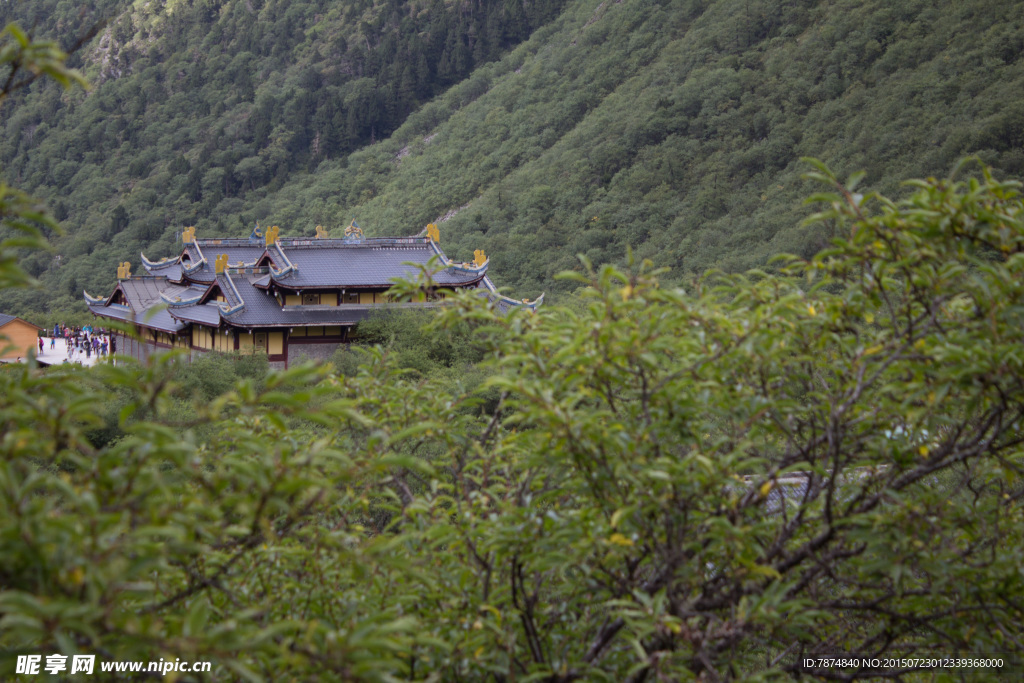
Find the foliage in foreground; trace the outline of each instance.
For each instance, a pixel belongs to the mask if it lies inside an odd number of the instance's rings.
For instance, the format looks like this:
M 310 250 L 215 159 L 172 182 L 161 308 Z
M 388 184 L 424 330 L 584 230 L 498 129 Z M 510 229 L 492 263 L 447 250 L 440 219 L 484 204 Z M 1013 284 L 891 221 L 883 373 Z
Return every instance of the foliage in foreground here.
M 75 372 L 0 372 L 0 666 L 9 674 L 16 653 L 99 653 L 101 658 L 213 660 L 222 677 L 471 680 L 720 680 L 794 675 L 803 657 L 840 651 L 879 656 L 931 652 L 1021 657 L 1023 609 L 1021 430 L 1024 413 L 1024 207 L 1014 185 L 993 180 L 925 180 L 905 204 L 852 194 L 821 168 L 814 175 L 831 186 L 818 224 L 842 236 L 811 261 L 788 260 L 783 275 L 714 276 L 695 293 L 659 287 L 656 272 L 605 267 L 577 279 L 591 286 L 589 307 L 501 317 L 475 297 L 458 300 L 431 324 L 475 334 L 500 397 L 486 413 L 464 409 L 478 398 L 397 368 L 394 356 L 376 352 L 350 377 L 322 368 L 297 368 L 200 403 L 183 419 L 167 389 L 171 361 L 96 367 L 105 389 L 77 381 Z M 123 437 L 101 447 L 86 438 L 101 404 L 116 390 L 122 402 Z M 866 678 L 878 672 L 830 669 L 821 676 Z

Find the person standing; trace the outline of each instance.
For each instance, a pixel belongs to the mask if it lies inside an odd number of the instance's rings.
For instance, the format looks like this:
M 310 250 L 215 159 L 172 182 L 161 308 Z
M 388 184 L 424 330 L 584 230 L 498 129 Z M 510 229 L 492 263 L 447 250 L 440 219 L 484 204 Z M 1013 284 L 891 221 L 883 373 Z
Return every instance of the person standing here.
M 108 343 L 105 337 L 100 345 L 100 349 L 103 357 L 106 357 L 107 353 Z
M 42 355 L 44 351 L 44 341 L 42 337 L 39 337 L 38 339 L 39 355 Z

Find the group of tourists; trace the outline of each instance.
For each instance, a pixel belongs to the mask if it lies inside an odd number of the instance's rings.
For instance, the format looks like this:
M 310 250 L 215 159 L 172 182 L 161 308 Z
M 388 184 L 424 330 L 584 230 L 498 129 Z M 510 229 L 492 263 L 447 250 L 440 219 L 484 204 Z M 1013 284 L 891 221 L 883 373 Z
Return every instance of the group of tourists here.
M 64 339 L 67 351 L 67 361 L 75 361 L 76 357 L 80 363 L 82 358 L 89 359 L 95 354 L 97 358 L 116 353 L 116 338 L 103 328 L 95 329 L 90 325 L 82 327 L 75 327 L 56 323 L 49 338 L 49 350 L 56 350 L 56 339 Z M 40 354 L 44 353 L 46 342 L 44 337 L 40 337 L 38 341 Z

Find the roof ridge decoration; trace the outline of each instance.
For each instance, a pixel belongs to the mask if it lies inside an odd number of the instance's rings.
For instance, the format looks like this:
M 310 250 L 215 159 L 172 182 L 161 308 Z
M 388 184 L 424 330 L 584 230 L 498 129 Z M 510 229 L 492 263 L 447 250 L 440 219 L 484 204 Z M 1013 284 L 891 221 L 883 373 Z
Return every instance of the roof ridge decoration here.
M 274 242 L 273 246 L 274 246 L 281 257 L 285 265 L 285 267 L 275 272 L 273 270 L 271 273 L 273 279 L 282 278 L 287 276 L 297 271 L 297 267 L 292 263 L 286 254 L 280 242 Z
M 262 240 L 262 233 L 257 219 L 255 226 L 248 239 L 249 243 L 255 245 L 259 244 Z
M 143 266 L 148 270 L 152 268 L 157 268 L 172 264 L 178 260 L 172 257 L 165 257 L 157 261 L 149 260 L 144 254 L 140 252 L 140 255 Z
M 316 225 L 316 232 L 315 239 L 328 239 L 329 235 L 327 231 L 320 225 Z
M 434 223 L 428 223 L 425 229 L 427 239 L 435 243 L 439 243 L 439 233 L 438 226 Z
M 545 293 L 541 294 L 532 302 L 525 298 L 519 301 L 506 296 L 499 293 L 497 289 L 487 276 L 484 275 L 483 282 L 487 290 L 492 293 L 495 297 L 507 305 L 515 307 L 523 307 L 528 308 L 534 311 L 543 303 Z
M 454 265 L 441 250 L 437 243 L 434 241 L 428 241 L 428 243 L 431 248 L 438 257 L 442 264 L 446 267 L 450 267 Z
M 118 264 L 117 275 L 118 280 L 130 279 L 132 276 L 130 271 L 131 265 L 129 261 L 125 261 L 125 262 Z
M 489 265 L 489 259 L 485 259 L 481 262 L 467 263 L 449 263 L 449 268 L 456 272 L 471 274 L 477 274 L 486 273 Z
M 279 227 L 275 225 L 267 229 L 266 232 L 264 242 L 265 240 L 265 246 L 268 247 L 277 242 L 279 231 Z
M 201 293 L 189 299 L 184 299 L 179 296 L 173 298 L 161 291 L 160 296 L 162 301 L 172 307 L 179 307 L 193 305 L 198 303 L 204 294 Z
M 107 298 L 101 297 L 96 297 L 92 296 L 85 290 L 83 290 L 84 297 L 87 303 L 91 305 L 101 305 L 106 304 Z
M 345 228 L 344 234 L 346 242 L 358 243 L 364 241 L 364 233 L 353 217 L 349 226 Z
M 191 274 L 202 268 L 207 264 L 207 260 L 203 254 L 197 241 L 193 241 L 192 244 L 200 258 L 197 260 L 193 260 L 190 266 L 182 266 L 183 272 L 186 274 Z
M 459 273 L 474 274 L 486 273 L 489 265 L 489 258 L 486 258 L 483 250 L 476 250 L 474 254 L 475 258 L 474 264 L 464 263 L 456 263 L 450 260 L 440 248 L 437 242 L 428 237 L 428 244 L 444 267 Z
M 182 240 L 183 244 L 187 244 L 195 242 L 195 226 L 191 226 L 182 231 Z
M 229 316 L 242 310 L 245 308 L 245 302 L 231 278 L 228 274 L 222 274 L 224 281 L 226 281 L 233 295 L 238 303 L 232 306 L 231 304 L 218 302 L 218 306 L 224 316 Z M 220 277 L 217 281 L 220 282 Z

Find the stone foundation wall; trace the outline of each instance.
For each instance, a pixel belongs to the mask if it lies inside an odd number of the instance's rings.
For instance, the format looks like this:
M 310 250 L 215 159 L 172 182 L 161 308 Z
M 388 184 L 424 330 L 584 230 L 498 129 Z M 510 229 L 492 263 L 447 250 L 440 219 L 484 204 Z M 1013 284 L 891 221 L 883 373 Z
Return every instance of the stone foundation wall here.
M 308 360 L 317 361 L 324 361 L 329 359 L 343 342 L 298 343 L 290 341 L 287 348 L 288 354 L 288 360 L 270 361 L 270 368 L 283 370 L 290 364 L 302 363 Z M 153 353 L 165 352 L 171 349 L 156 346 L 148 342 L 141 342 L 129 336 L 118 334 L 116 338 L 118 356 L 133 358 L 144 364 Z M 196 349 L 190 349 L 188 355 L 190 361 L 196 360 L 207 353 L 215 353 L 215 351 L 204 351 Z
M 301 363 L 307 360 L 322 361 L 329 359 L 344 342 L 299 343 L 294 340 L 289 340 L 288 347 L 288 365 Z

